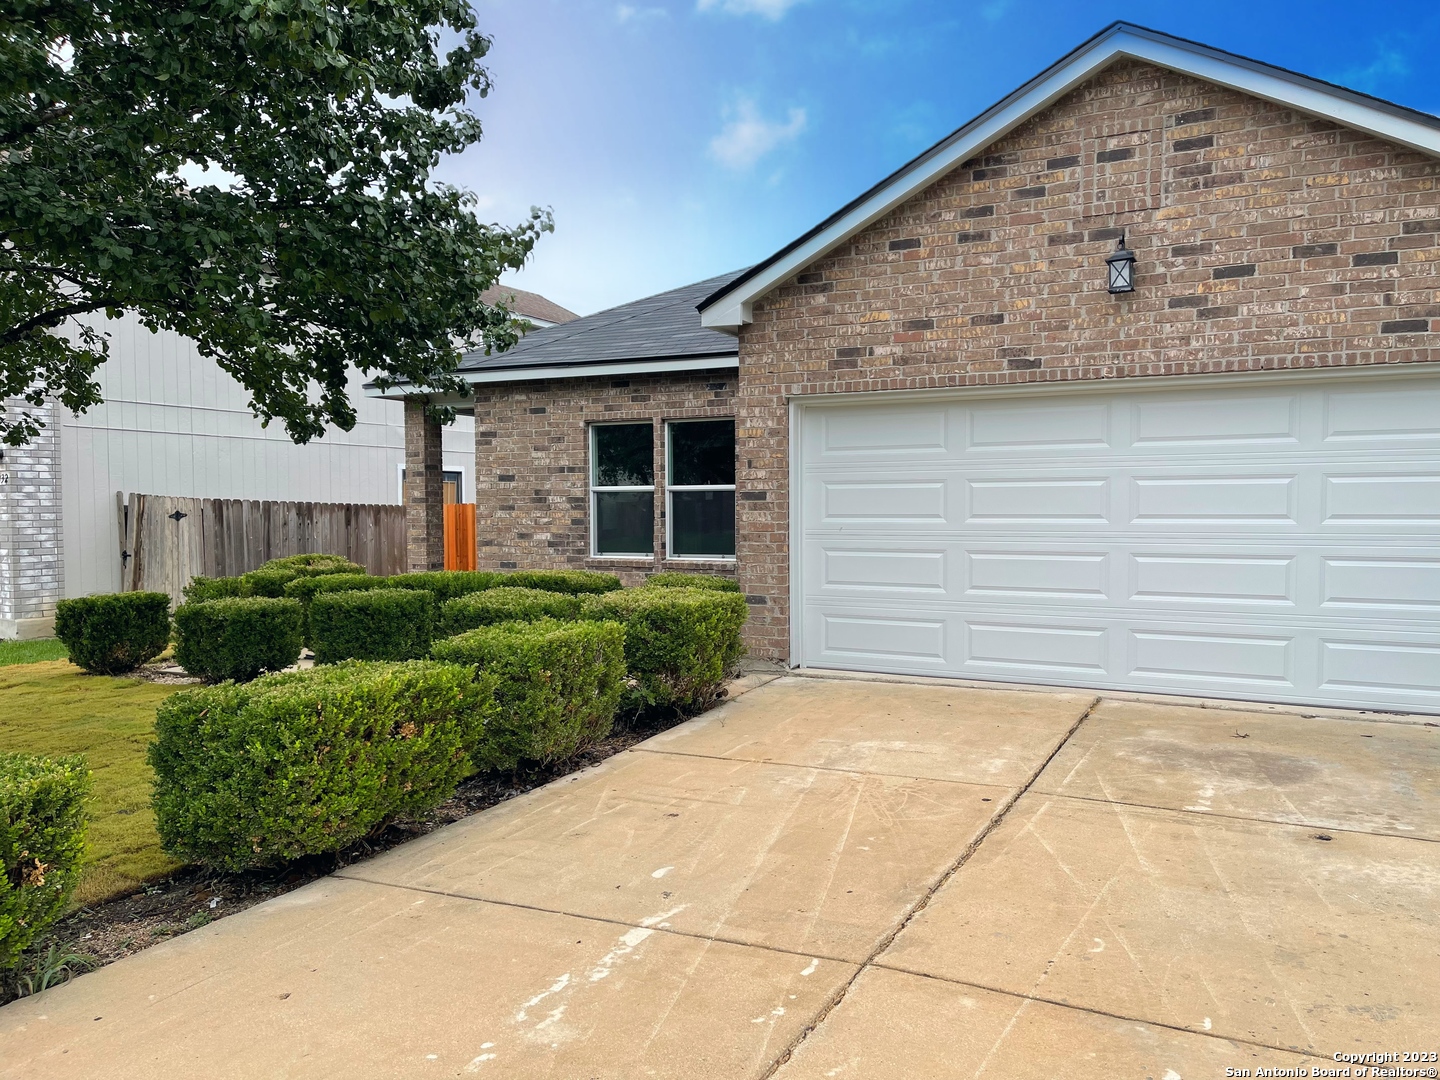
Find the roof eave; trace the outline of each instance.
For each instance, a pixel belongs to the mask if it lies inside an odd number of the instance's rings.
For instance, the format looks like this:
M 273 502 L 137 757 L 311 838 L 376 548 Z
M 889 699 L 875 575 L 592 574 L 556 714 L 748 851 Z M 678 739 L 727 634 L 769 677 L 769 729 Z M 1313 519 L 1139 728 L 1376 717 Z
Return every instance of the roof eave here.
M 1140 27 L 1118 24 L 1106 29 L 790 245 L 699 304 L 702 326 L 735 334 L 752 319 L 753 303 L 804 267 L 818 259 L 1117 60 L 1135 58 L 1341 124 L 1435 156 L 1440 156 L 1440 119 L 1268 65 Z
M 696 371 L 737 369 L 739 365 L 738 353 L 729 352 L 695 356 L 623 360 L 592 363 L 499 367 L 456 372 L 471 386 L 602 376 L 680 373 Z M 428 396 L 427 391 L 416 388 L 412 383 L 402 383 L 381 391 L 372 384 L 365 387 L 367 396 L 399 401 L 416 396 Z

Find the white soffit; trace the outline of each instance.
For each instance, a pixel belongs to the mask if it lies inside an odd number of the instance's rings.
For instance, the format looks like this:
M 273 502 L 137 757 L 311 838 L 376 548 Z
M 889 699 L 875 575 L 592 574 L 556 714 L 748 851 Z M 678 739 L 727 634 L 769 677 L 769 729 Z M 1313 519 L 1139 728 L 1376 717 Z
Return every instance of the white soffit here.
M 823 227 L 726 292 L 720 294 L 701 309 L 701 325 L 733 333 L 752 321 L 752 305 L 756 300 L 965 161 L 1117 60 L 1128 58 L 1146 62 L 1285 106 L 1436 156 L 1440 156 L 1440 119 L 1410 110 L 1277 68 L 1139 27 L 1117 23 L 906 166 Z
M 739 367 L 738 354 L 725 354 L 707 357 L 694 357 L 657 361 L 634 360 L 586 364 L 571 364 L 537 367 L 498 367 L 491 369 L 463 370 L 457 373 L 470 385 L 578 378 L 590 376 L 631 375 L 734 369 Z M 371 385 L 366 387 L 367 396 L 401 400 L 416 394 L 413 384 L 404 383 L 384 390 Z

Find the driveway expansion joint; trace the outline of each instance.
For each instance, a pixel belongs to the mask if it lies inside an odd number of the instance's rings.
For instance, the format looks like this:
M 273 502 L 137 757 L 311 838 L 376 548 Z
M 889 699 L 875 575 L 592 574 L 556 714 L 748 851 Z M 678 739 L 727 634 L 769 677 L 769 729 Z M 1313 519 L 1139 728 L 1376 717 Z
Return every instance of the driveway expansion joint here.
M 1195 1036 L 1282 1053 L 1296 1054 L 1331 1063 L 1333 1058 L 1322 1053 L 1295 1046 L 1280 1046 L 1254 1039 L 1173 1024 L 1142 1017 L 1128 1015 L 1041 996 L 959 979 L 952 979 L 876 960 L 867 966 L 942 983 L 991 993 L 1015 999 L 1053 1006 L 1080 1013 L 1167 1030 L 1190 1036 Z
M 678 757 L 743 764 L 752 764 L 807 771 L 820 771 L 860 777 L 873 777 L 913 781 L 925 783 L 941 783 L 994 791 L 1006 787 L 999 783 L 986 783 L 948 778 L 845 768 L 824 765 L 799 763 L 776 760 L 709 754 L 637 746 L 630 749 L 630 753 L 642 753 L 660 756 Z
M 445 898 L 576 919 L 633 930 L 642 929 L 679 938 L 730 945 L 809 960 L 818 960 L 856 967 L 861 961 L 815 952 L 805 952 L 717 935 L 688 932 L 661 925 L 652 925 L 595 915 L 414 885 L 377 880 L 339 872 L 329 875 L 338 879 Z
M 1069 793 L 1035 787 L 1029 794 L 1086 803 L 1146 810 L 1179 816 L 1192 816 L 1253 823 L 1308 830 L 1317 830 L 1386 839 L 1397 839 L 1440 844 L 1440 837 L 1407 834 L 1402 832 L 1381 832 L 1326 823 L 1300 822 L 1219 812 L 1211 810 L 1169 807 L 1153 804 Z
M 1025 781 L 1001 805 L 955 860 L 946 868 L 920 898 L 914 902 L 892 930 L 887 933 L 816 1015 L 780 1053 L 759 1080 L 771 1080 L 806 1040 L 844 1000 L 849 991 L 864 971 L 872 966 L 920 912 L 924 910 L 938 891 L 958 873 L 990 835 L 996 830 L 1019 800 L 1031 787 L 1084 723 L 1105 700 L 1098 695 L 1089 704 Z

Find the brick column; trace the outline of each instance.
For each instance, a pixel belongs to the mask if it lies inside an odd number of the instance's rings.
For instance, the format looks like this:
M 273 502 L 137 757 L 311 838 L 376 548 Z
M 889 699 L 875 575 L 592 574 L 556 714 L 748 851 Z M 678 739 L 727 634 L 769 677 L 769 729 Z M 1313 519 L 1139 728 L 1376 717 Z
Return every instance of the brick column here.
M 413 572 L 444 569 L 442 424 L 426 415 L 424 401 L 406 400 L 404 408 L 405 436 L 405 467 L 404 502 L 406 510 L 407 570 Z
M 0 399 L 0 406 L 16 414 L 22 409 L 39 412 L 44 428 L 36 439 L 24 447 L 0 447 L 0 558 L 0 639 L 51 637 L 56 605 L 62 597 L 64 580 L 61 507 L 60 410 L 51 400 L 38 410 L 22 401 Z

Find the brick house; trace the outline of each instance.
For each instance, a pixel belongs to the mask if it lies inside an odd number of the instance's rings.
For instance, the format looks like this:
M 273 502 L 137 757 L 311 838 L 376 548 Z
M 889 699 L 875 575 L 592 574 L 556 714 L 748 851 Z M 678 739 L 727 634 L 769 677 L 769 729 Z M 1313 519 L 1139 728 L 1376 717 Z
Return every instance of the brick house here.
M 1148 30 L 1117 23 L 767 260 L 743 272 L 530 336 L 513 354 L 472 360 L 482 566 L 611 566 L 631 580 L 678 565 L 738 574 L 751 606 L 750 650 L 797 665 L 1440 712 L 1440 118 Z M 624 322 L 645 332 L 622 343 Z

